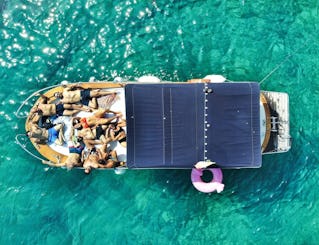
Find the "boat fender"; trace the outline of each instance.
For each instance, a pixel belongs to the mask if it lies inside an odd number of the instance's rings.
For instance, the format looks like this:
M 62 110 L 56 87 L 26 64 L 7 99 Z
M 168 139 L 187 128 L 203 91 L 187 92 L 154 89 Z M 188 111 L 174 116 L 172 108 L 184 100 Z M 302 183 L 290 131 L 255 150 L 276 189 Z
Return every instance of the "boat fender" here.
M 222 172 L 220 168 L 215 168 L 199 169 L 193 168 L 191 173 L 191 177 L 192 183 L 196 189 L 200 191 L 201 192 L 208 193 L 216 191 L 219 193 L 223 191 L 224 189 L 224 184 L 222 184 L 222 181 L 223 177 Z M 209 182 L 207 183 L 203 181 L 201 177 L 203 174 L 204 169 L 205 170 L 209 170 L 213 175 L 213 179 Z
M 114 83 L 119 83 L 123 82 L 123 78 L 121 77 L 115 77 L 114 79 Z
M 221 75 L 208 75 L 203 78 L 206 80 L 210 80 L 210 82 L 217 83 L 222 83 L 226 81 L 226 78 Z
M 121 175 L 125 174 L 126 170 L 127 169 L 120 168 L 116 168 L 115 167 L 114 172 L 116 175 Z
M 160 83 L 161 81 L 158 77 L 149 75 L 144 75 L 146 76 L 139 77 L 137 81 L 139 82 L 146 83 Z
M 97 79 L 93 76 L 92 75 L 89 79 L 89 82 L 95 82 L 96 80 Z

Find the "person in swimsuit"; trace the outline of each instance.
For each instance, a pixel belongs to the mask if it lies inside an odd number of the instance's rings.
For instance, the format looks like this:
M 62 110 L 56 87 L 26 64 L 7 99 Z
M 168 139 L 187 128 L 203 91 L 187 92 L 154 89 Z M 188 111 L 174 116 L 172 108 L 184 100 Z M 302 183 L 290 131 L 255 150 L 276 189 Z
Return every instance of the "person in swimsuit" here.
M 41 128 L 36 124 L 32 124 L 31 127 L 30 131 L 27 131 L 26 134 L 28 137 L 34 139 L 34 142 L 40 144 L 50 144 L 54 143 L 58 145 L 63 145 L 64 140 L 63 139 L 63 130 L 64 124 L 60 123 L 49 129 Z
M 73 85 L 74 86 L 64 87 L 64 88 L 62 92 L 58 92 L 54 93 L 55 97 L 60 99 L 63 103 L 81 103 L 94 109 L 98 109 L 97 99 L 98 97 L 107 96 L 113 96 L 115 101 L 116 97 L 116 92 L 110 91 L 102 91 L 98 89 L 93 90 L 89 89 L 83 89 L 83 88 L 79 86 Z
M 126 134 L 123 128 L 118 126 L 118 124 L 109 124 L 108 128 L 106 130 L 106 139 L 107 143 L 114 141 L 119 141 L 120 144 L 124 147 L 126 147 Z
M 100 151 L 99 151 L 94 147 L 90 149 L 88 154 L 83 163 L 83 167 L 86 174 L 89 174 L 93 168 L 94 169 L 101 167 L 103 167 L 105 166 L 99 163 L 99 159 L 101 158 Z
M 73 134 L 70 135 L 70 139 L 68 142 L 69 154 L 66 160 L 65 165 L 68 169 L 70 169 L 74 167 L 78 167 L 82 166 L 82 160 L 83 158 L 85 145 L 82 138 L 80 137 L 74 136 L 73 138 Z
M 60 103 L 56 104 L 38 104 L 36 110 L 35 109 L 31 110 L 31 113 L 38 113 L 39 115 L 46 116 L 51 116 L 55 115 L 60 116 L 71 116 L 79 112 L 80 111 L 85 111 L 89 112 L 92 110 L 91 109 L 85 106 L 76 104 L 67 104 Z
M 48 97 L 39 94 L 40 98 L 39 98 L 37 103 L 31 108 L 30 113 L 27 120 L 28 120 L 28 123 L 33 124 L 37 124 L 41 121 L 44 116 L 42 114 L 44 113 L 39 113 L 38 105 L 41 104 L 47 104 L 48 102 Z
M 96 111 L 92 116 L 84 118 L 76 117 L 72 119 L 72 121 L 73 127 L 77 129 L 86 128 L 92 127 L 100 125 L 106 125 L 110 123 L 114 120 L 120 120 L 118 119 L 122 117 L 122 114 L 119 112 L 115 112 L 105 109 L 100 109 Z M 105 115 L 107 114 L 110 113 L 114 115 L 114 116 L 106 118 Z
M 84 151 L 85 146 L 82 139 L 79 137 L 73 136 L 71 131 L 70 139 L 68 142 L 69 153 L 67 158 L 65 162 L 60 162 L 59 158 L 57 163 L 50 162 L 52 161 L 42 160 L 42 164 L 46 164 L 50 166 L 57 167 L 68 167 L 66 168 L 71 169 L 74 167 L 80 167 L 83 165 L 82 162 Z
M 124 162 L 120 162 L 118 159 L 117 154 L 115 150 L 112 150 L 108 151 L 107 148 L 107 144 L 103 144 L 101 148 L 102 149 L 98 149 L 100 152 L 100 158 L 98 162 L 103 165 L 106 167 L 104 168 L 113 168 L 121 166 L 124 166 L 125 164 Z
M 83 166 L 85 173 L 88 174 L 90 173 L 92 169 L 103 168 L 109 168 L 121 166 L 123 166 L 126 164 L 123 162 L 119 162 L 115 151 L 107 152 L 107 146 L 106 144 L 102 146 L 102 150 L 99 149 L 94 147 L 90 148 L 88 155 L 84 161 Z
M 77 131 L 78 136 L 82 137 L 83 138 L 86 145 L 88 148 L 88 145 L 94 145 L 98 144 L 107 143 L 106 140 L 105 134 L 107 126 L 105 125 L 98 125 L 98 126 L 91 128 L 82 128 L 82 129 Z
M 38 114 L 38 117 L 45 116 L 51 116 L 55 115 L 62 116 L 71 116 L 80 111 L 85 111 L 89 112 L 93 110 L 89 107 L 84 105 L 73 104 L 63 103 L 50 103 L 48 102 L 53 100 L 51 98 L 51 100 L 47 97 L 43 95 L 40 95 L 40 97 L 37 102 L 30 111 L 31 116 L 30 114 L 29 118 L 34 118 L 34 114 Z M 32 121 L 35 121 L 39 119 L 40 118 L 37 118 Z

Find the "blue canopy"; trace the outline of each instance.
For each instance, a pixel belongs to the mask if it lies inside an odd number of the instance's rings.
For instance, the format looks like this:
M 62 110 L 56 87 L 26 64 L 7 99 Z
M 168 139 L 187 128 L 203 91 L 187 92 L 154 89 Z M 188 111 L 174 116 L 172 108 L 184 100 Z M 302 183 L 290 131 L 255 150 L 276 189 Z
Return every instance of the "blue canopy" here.
M 261 157 L 259 100 L 260 92 L 258 83 L 241 82 L 239 83 L 173 83 L 151 84 L 129 84 L 125 86 L 127 129 L 127 167 L 132 168 L 192 168 L 198 161 L 209 160 L 216 162 L 220 168 L 261 167 Z

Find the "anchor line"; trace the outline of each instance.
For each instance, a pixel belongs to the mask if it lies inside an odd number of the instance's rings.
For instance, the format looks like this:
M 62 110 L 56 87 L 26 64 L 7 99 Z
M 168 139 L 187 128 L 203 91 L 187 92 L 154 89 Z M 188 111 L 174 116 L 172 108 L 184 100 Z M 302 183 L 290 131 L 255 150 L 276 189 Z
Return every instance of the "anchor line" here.
M 303 45 L 293 52 L 289 54 L 273 69 L 258 83 L 261 84 L 266 80 L 275 72 L 285 63 L 294 55 L 300 51 L 298 50 L 300 50 L 305 47 L 310 40 L 310 37 L 309 39 L 305 41 Z

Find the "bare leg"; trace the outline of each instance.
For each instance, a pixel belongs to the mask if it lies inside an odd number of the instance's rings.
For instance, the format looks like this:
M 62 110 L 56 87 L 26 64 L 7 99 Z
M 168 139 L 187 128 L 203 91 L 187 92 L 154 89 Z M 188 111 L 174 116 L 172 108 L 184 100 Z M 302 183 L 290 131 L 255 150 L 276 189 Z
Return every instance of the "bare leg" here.
M 63 130 L 63 128 L 60 128 L 58 133 L 58 137 L 55 141 L 54 143 L 58 145 L 62 146 L 64 141 Z
M 107 151 L 107 144 L 103 144 L 101 148 L 101 151 L 104 153 L 108 152 Z
M 125 127 L 126 125 L 126 120 L 125 119 L 121 119 L 117 124 L 117 126 L 121 127 Z
M 97 109 L 98 107 L 97 99 L 95 98 L 96 97 L 92 98 L 89 102 L 88 106 L 94 109 Z
M 90 149 L 94 147 L 96 145 L 98 145 L 104 143 L 98 140 L 85 139 L 84 141 L 83 139 L 84 145 L 85 143 L 86 148 Z
M 87 118 L 87 121 L 90 126 L 97 125 L 103 125 L 111 123 L 112 121 L 113 120 L 117 118 L 117 116 L 113 116 L 115 117 L 107 118 L 100 118 L 96 119 L 94 123 L 89 119 L 91 118 Z
M 117 141 L 125 138 L 126 136 L 125 132 L 123 131 L 119 133 L 114 139 L 114 141 Z
M 95 90 L 91 90 L 90 93 L 90 97 L 98 97 L 114 94 L 116 94 L 116 92 L 112 91 L 105 91 Z
M 103 118 L 107 112 L 110 112 L 108 110 L 104 109 L 98 109 L 94 114 L 95 117 L 99 118 Z
M 81 110 L 64 110 L 63 115 L 64 116 L 72 116 L 80 111 Z
M 115 162 L 113 160 L 109 159 L 108 161 L 107 159 L 107 162 L 105 166 L 107 167 L 105 168 L 113 168 L 115 166 Z
M 93 110 L 89 107 L 84 105 L 78 104 L 64 104 L 64 108 L 68 110 L 70 109 L 74 110 L 78 110 L 90 112 Z
M 63 128 L 64 124 L 60 123 L 56 125 L 55 124 L 54 128 L 57 132 L 58 131 Z
M 109 153 L 114 160 L 114 161 L 118 162 L 117 154 L 115 150 L 110 151 Z
M 106 138 L 105 135 L 101 135 L 99 139 L 102 143 L 103 141 L 103 144 L 107 144 L 108 143 Z

